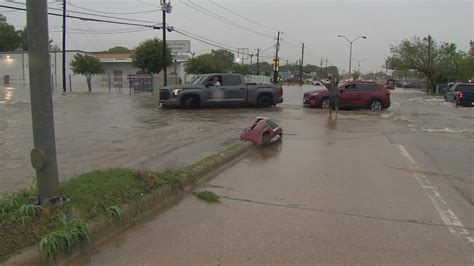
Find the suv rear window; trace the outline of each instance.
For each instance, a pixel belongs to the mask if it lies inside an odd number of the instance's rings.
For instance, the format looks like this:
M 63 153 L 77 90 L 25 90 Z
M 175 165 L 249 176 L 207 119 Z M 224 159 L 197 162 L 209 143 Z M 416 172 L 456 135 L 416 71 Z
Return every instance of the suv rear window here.
M 474 85 L 460 84 L 462 85 L 458 85 L 455 89 L 455 91 L 472 92 L 474 92 Z
M 373 91 L 377 90 L 377 84 L 371 83 L 359 83 L 361 84 L 356 84 L 356 91 Z

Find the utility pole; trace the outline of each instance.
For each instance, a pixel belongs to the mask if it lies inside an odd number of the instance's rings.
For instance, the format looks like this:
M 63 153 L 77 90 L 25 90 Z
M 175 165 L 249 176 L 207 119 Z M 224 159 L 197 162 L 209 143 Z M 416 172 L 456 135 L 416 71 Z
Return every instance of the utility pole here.
M 256 58 L 257 56 L 257 63 L 256 61 L 257 67 L 257 75 L 259 75 L 260 71 L 259 59 L 260 49 L 257 49 L 257 53 Z
M 303 84 L 303 76 L 304 60 L 303 62 L 304 58 L 304 43 L 302 43 L 302 48 L 301 63 L 300 78 L 300 86 L 304 85 Z
M 323 63 L 323 59 L 321 56 L 320 67 L 320 76 L 319 74 L 320 78 L 322 78 L 322 69 Z
M 432 76 L 431 63 L 431 37 L 432 36 L 428 35 L 428 64 L 427 87 L 427 94 L 429 94 L 431 89 L 431 80 Z
M 34 147 L 31 153 L 31 160 L 33 168 L 36 170 L 36 175 L 39 203 L 44 206 L 51 204 L 56 203 L 59 198 L 58 177 L 54 124 L 53 108 L 51 86 L 51 73 L 49 51 L 47 0 L 27 0 L 26 4 L 28 37 L 29 69 L 31 105 Z
M 277 82 L 278 72 L 278 62 L 279 60 L 278 55 L 280 43 L 280 31 L 278 31 L 277 38 L 276 50 L 274 64 L 273 81 L 276 85 Z
M 252 73 L 252 64 L 253 54 L 250 54 L 250 73 Z
M 63 22 L 62 41 L 62 79 L 63 91 L 65 94 L 66 90 L 66 4 L 67 0 L 63 0 Z
M 167 86 L 167 50 L 166 33 L 167 29 L 166 22 L 166 13 L 171 13 L 171 4 L 166 2 L 166 0 L 162 0 L 161 4 L 162 6 L 162 25 L 163 45 L 163 71 L 164 75 L 163 84 L 165 86 Z

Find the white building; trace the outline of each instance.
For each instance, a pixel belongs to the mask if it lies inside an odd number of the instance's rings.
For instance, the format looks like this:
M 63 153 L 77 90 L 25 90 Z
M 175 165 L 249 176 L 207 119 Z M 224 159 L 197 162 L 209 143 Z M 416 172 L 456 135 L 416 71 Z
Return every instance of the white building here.
M 109 76 L 111 80 L 112 86 L 120 83 L 122 87 L 128 88 L 128 75 L 138 73 L 140 70 L 133 66 L 130 53 L 110 53 L 106 52 L 90 53 L 78 50 L 66 51 L 66 79 L 67 89 L 68 91 L 71 87 L 73 91 L 83 91 L 86 87 L 85 77 L 81 75 L 74 75 L 69 66 L 71 61 L 76 54 L 86 54 L 98 56 L 105 68 L 105 73 L 94 77 L 93 82 L 93 87 L 101 86 L 107 88 L 109 85 Z M 18 82 L 29 83 L 29 74 L 28 51 L 14 51 L 12 52 L 0 52 L 0 79 L 8 75 L 12 85 Z M 53 89 L 62 89 L 62 51 L 50 52 L 51 76 Z M 173 64 L 167 68 L 168 78 L 168 84 L 172 85 L 176 83 L 180 83 L 185 81 L 184 63 L 189 59 L 185 57 L 178 56 Z M 162 84 L 163 74 L 162 72 L 154 78 L 159 89 Z

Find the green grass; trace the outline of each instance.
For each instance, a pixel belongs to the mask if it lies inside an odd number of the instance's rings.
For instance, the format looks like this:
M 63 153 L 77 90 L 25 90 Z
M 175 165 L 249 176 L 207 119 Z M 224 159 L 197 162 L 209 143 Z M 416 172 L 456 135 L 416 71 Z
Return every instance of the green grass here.
M 216 203 L 220 202 L 220 196 L 211 191 L 202 191 L 194 194 L 198 198 L 210 203 Z
M 184 174 L 192 178 L 195 170 L 229 152 L 233 152 L 241 146 L 240 143 L 231 146 L 219 153 L 211 155 L 189 166 L 177 170 L 160 173 L 148 172 L 142 172 L 130 169 L 111 169 L 87 173 L 71 179 L 60 184 L 61 195 L 67 197 L 69 201 L 66 206 L 61 209 L 46 209 L 30 203 L 30 198 L 36 196 L 37 192 L 33 189 L 27 189 L 12 193 L 0 195 L 0 264 L 13 255 L 18 253 L 27 248 L 39 243 L 43 263 L 48 264 L 53 263 L 58 252 L 70 253 L 78 243 L 89 238 L 86 224 L 102 217 L 121 218 L 123 214 L 122 205 L 136 202 L 145 195 L 163 186 L 167 185 L 176 190 L 181 189 L 183 185 L 182 180 L 178 177 Z M 219 196 L 209 191 L 204 191 L 195 195 L 200 198 L 209 202 L 219 202 Z
M 85 228 L 78 226 L 96 220 L 100 217 L 115 217 L 120 218 L 123 214 L 122 206 L 127 203 L 135 202 L 146 194 L 164 185 L 170 185 L 173 189 L 181 188 L 181 181 L 177 176 L 177 172 L 154 173 L 148 172 L 139 176 L 136 170 L 128 169 L 110 169 L 102 171 L 93 171 L 61 183 L 60 188 L 61 194 L 67 197 L 70 201 L 64 209 L 51 211 L 29 203 L 29 198 L 36 195 L 35 190 L 26 190 L 15 193 L 4 195 L 0 198 L 0 240 L 0 263 L 21 250 L 39 242 L 44 262 L 49 263 L 53 262 L 56 254 L 60 251 L 69 252 L 74 245 L 78 243 L 81 235 L 76 230 Z M 71 224 L 63 221 L 65 216 L 72 216 L 82 223 L 76 222 Z

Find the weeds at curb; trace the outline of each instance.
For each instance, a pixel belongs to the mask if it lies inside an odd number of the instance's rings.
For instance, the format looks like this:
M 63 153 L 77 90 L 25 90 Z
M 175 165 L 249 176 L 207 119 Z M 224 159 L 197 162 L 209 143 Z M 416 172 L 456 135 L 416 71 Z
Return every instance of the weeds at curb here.
M 85 240 L 89 241 L 89 237 L 88 228 L 87 224 L 82 220 L 78 219 L 78 220 L 67 221 L 63 218 L 63 223 L 61 227 L 49 233 L 41 239 L 39 245 L 41 260 L 41 264 L 46 265 L 50 265 L 54 263 L 56 259 L 56 256 L 59 251 L 62 251 L 66 254 L 71 254 L 75 246 L 82 241 Z
M 196 197 L 207 202 L 212 203 L 216 203 L 220 202 L 220 196 L 211 191 L 200 191 L 202 192 L 194 193 L 194 194 Z
M 123 215 L 123 211 L 122 207 L 115 205 L 107 208 L 106 213 L 107 211 L 107 216 L 110 218 L 117 218 L 121 219 L 122 215 Z

